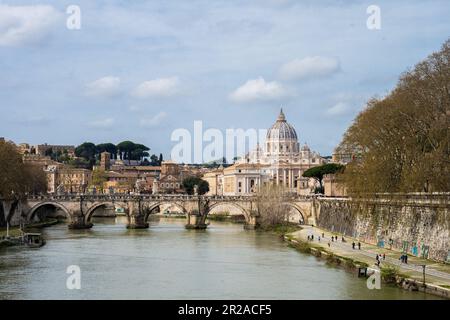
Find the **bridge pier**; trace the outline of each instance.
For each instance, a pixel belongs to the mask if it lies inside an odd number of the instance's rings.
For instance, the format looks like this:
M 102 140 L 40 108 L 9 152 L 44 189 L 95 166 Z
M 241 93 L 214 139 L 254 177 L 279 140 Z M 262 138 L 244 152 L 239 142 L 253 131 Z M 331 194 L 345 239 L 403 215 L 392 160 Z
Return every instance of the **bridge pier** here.
M 74 215 L 73 217 L 72 215 L 72 220 L 70 224 L 68 226 L 69 229 L 88 229 L 92 228 L 93 224 L 89 222 L 85 222 L 85 217 L 82 215 Z
M 144 229 L 149 228 L 149 223 L 146 222 L 145 219 L 144 215 L 130 215 L 129 218 L 129 222 L 127 225 L 127 229 Z
M 249 218 L 249 221 L 246 221 L 245 225 L 244 223 L 244 229 L 247 230 L 253 230 L 257 229 L 259 225 L 257 217 L 257 215 L 251 214 Z
M 186 229 L 205 229 L 207 228 L 206 219 L 206 215 L 201 215 L 197 213 L 188 213 L 187 218 L 187 223 L 185 226 Z
M 130 201 L 128 204 L 129 213 L 128 214 L 128 220 L 127 229 L 144 229 L 149 227 L 149 223 L 147 223 L 145 217 L 146 217 L 145 213 L 145 209 L 144 209 L 140 200 L 139 198 L 137 201 Z

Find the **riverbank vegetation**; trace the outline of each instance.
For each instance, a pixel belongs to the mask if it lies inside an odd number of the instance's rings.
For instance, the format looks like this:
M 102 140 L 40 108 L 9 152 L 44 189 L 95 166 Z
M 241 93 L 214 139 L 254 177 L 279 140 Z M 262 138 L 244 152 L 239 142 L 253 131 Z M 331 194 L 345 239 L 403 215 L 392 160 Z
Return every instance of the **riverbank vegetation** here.
M 280 186 L 274 185 L 266 185 L 262 186 L 256 195 L 256 201 L 257 211 L 259 215 L 259 223 L 261 228 L 267 228 L 272 227 L 277 225 L 281 225 L 288 224 L 289 219 L 290 215 L 290 209 L 285 203 L 285 196 L 286 192 L 284 188 Z
M 45 192 L 47 189 L 47 182 L 45 173 L 40 166 L 27 164 L 22 161 L 22 157 L 17 150 L 16 146 L 11 143 L 3 141 L 0 141 L 0 198 L 7 200 L 14 200 L 28 193 L 36 193 Z
M 5 237 L 9 232 L 9 236 L 14 237 L 21 236 L 23 231 L 26 232 L 31 230 L 29 229 L 38 229 L 54 225 L 60 222 L 58 221 L 60 220 L 53 218 L 49 218 L 42 221 L 26 225 L 22 231 L 19 227 L 10 227 L 8 233 L 6 228 L 2 227 L 1 229 L 0 227 L 0 237 Z
M 383 192 L 432 192 L 437 191 L 446 192 L 450 191 L 450 140 L 448 134 L 450 111 L 450 38 L 443 45 L 440 51 L 432 54 L 425 60 L 419 63 L 410 71 L 404 73 L 393 91 L 384 98 L 374 98 L 368 102 L 367 107 L 356 118 L 336 150 L 338 154 L 350 155 L 354 160 L 347 165 L 341 177 L 350 195 L 355 196 Z

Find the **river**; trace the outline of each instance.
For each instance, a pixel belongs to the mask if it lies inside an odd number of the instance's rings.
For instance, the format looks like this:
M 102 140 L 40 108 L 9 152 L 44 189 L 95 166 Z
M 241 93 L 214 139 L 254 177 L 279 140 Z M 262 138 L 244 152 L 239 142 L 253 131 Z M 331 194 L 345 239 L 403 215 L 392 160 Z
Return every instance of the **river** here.
M 413 299 L 436 298 L 416 292 L 409 292 L 396 288 L 382 285 L 380 290 L 368 290 L 365 281 L 350 272 L 328 265 L 324 261 L 291 248 L 276 235 L 254 231 L 244 231 L 242 225 L 223 222 L 212 222 L 206 231 L 186 230 L 182 219 L 163 219 L 152 221 L 149 229 L 139 230 L 126 230 L 124 217 L 118 218 L 94 218 L 94 228 L 87 230 L 69 230 L 65 224 L 59 224 L 41 230 L 48 243 L 40 249 L 13 247 L 0 249 L 0 299 Z M 81 289 L 68 290 L 65 282 L 69 276 L 66 272 L 69 265 L 78 265 L 81 271 Z

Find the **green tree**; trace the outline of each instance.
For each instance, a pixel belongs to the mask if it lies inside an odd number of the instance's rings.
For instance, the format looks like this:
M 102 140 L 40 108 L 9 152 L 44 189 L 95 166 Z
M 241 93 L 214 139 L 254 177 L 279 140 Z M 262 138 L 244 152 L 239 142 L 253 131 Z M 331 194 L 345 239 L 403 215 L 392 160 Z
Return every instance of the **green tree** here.
M 45 150 L 44 155 L 45 156 L 50 156 L 50 158 L 53 154 L 53 149 L 51 148 L 49 148 Z
M 328 174 L 332 174 L 340 172 L 343 170 L 343 166 L 339 164 L 331 163 L 323 165 L 314 167 L 313 167 L 305 171 L 302 175 L 304 177 L 310 178 L 314 178 L 319 184 L 319 188 L 318 192 L 323 192 L 323 179 L 324 175 Z
M 96 145 L 90 142 L 84 142 L 84 143 L 80 145 L 75 148 L 75 155 L 82 158 L 86 160 L 93 165 L 95 163 L 95 159 L 97 152 L 97 150 Z
M 152 166 L 156 166 L 159 165 L 159 161 L 157 156 L 154 154 L 153 153 L 150 157 L 150 163 Z
M 116 158 L 117 154 L 117 149 L 118 149 L 116 145 L 112 143 L 103 143 L 96 145 L 96 152 L 98 156 L 97 156 L 99 159 L 99 155 L 104 152 L 107 152 L 111 154 L 111 158 L 114 159 Z
M 123 141 L 116 145 L 119 152 L 120 156 L 122 160 L 131 160 L 131 154 L 135 147 L 135 144 L 131 141 Z
M 197 190 L 199 195 L 203 195 L 209 191 L 209 183 L 206 181 L 198 177 L 192 176 L 188 177 L 183 180 L 182 185 L 187 194 L 192 195 L 194 194 L 194 187 L 197 186 Z
M 149 156 L 149 153 L 146 151 L 149 151 L 151 149 L 141 144 L 135 144 L 133 150 L 132 149 L 130 160 L 141 160 L 141 162 L 144 158 Z
M 104 187 L 104 183 L 107 182 L 107 175 L 105 171 L 100 169 L 99 169 L 92 171 L 92 176 L 91 185 L 95 187 L 96 187 L 97 190 L 103 191 Z

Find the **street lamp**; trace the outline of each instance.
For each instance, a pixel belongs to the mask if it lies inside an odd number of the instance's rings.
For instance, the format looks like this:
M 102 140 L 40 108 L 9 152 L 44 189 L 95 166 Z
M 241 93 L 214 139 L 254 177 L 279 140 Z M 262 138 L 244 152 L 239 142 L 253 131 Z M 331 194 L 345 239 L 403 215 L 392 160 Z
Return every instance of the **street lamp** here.
M 423 269 L 423 287 L 426 287 L 426 280 L 425 278 L 426 274 L 426 270 L 425 272 L 426 268 L 426 265 L 424 264 L 422 265 L 421 265 Z

